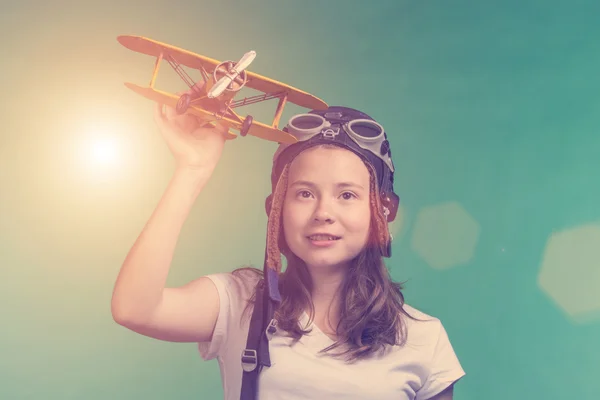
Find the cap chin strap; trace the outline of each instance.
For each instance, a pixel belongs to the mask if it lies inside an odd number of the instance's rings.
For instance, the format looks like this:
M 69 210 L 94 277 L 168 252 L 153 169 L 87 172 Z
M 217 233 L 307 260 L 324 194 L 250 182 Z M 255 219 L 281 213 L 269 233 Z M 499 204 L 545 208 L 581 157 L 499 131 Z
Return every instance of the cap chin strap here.
M 383 253 L 382 256 L 388 258 L 392 257 L 391 256 L 392 250 L 391 246 L 393 239 L 393 237 L 390 230 L 389 229 L 389 223 L 385 225 L 387 225 L 389 239 L 384 249 L 382 249 Z M 384 205 L 383 204 L 384 215 L 386 219 L 387 222 L 388 220 L 388 216 L 390 215 L 390 211 L 388 207 Z

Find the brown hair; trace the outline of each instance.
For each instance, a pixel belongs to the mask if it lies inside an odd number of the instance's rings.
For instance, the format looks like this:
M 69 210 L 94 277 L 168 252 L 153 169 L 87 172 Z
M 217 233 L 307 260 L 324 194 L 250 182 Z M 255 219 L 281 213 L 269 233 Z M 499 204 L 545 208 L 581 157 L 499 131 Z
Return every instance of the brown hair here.
M 375 172 L 372 166 L 365 162 L 370 175 L 371 224 L 368 242 L 362 251 L 353 259 L 338 293 L 342 301 L 340 305 L 340 320 L 335 332 L 339 340 L 320 352 L 326 353 L 338 348 L 346 349 L 331 356 L 344 358 L 348 362 L 353 362 L 370 356 L 384 350 L 387 346 L 404 345 L 406 341 L 406 327 L 403 316 L 416 320 L 404 310 L 403 284 L 393 282 L 381 255 L 383 246 L 387 246 L 390 239 L 377 188 Z M 299 318 L 306 309 L 310 309 L 309 324 L 314 319 L 314 307 L 311 299 L 312 281 L 305 263 L 287 247 L 280 221 L 268 221 L 270 226 L 276 226 L 279 232 L 274 241 L 287 261 L 287 269 L 280 274 L 279 285 L 282 301 L 275 313 L 279 328 L 283 330 L 297 342 L 305 334 L 312 332 L 300 326 Z M 278 190 L 273 199 L 273 211 L 270 216 L 276 215 L 278 220 L 285 195 L 285 190 Z M 287 167 L 282 173 L 278 187 L 287 187 Z M 262 277 L 263 271 L 253 268 L 246 267 L 237 269 L 234 273 L 250 269 Z M 273 254 L 272 242 L 268 240 L 267 254 Z M 249 301 L 246 310 L 254 303 L 256 292 Z M 336 145 L 320 145 L 329 148 Z

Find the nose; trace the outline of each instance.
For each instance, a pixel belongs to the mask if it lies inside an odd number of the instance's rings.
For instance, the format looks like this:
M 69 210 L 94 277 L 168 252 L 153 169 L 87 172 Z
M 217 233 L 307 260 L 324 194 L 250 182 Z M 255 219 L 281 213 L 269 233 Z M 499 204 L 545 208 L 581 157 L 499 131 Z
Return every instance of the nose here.
M 335 221 L 333 214 L 330 210 L 330 206 L 327 201 L 321 199 L 318 203 L 317 207 L 315 211 L 314 216 L 315 221 L 325 221 L 331 223 Z

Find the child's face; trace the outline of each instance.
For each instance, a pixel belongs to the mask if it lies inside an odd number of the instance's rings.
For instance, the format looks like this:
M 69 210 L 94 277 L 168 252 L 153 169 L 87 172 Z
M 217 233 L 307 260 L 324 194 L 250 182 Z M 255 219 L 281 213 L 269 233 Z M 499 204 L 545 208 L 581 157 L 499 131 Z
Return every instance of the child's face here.
M 287 191 L 283 209 L 283 228 L 286 241 L 292 252 L 306 263 L 309 269 L 347 266 L 349 261 L 359 254 L 367 242 L 370 225 L 370 199 L 369 195 L 370 177 L 367 168 L 360 158 L 348 150 L 315 147 L 305 151 L 295 158 L 290 166 Z M 339 238 L 332 241 L 313 240 L 308 237 L 317 233 L 325 233 Z

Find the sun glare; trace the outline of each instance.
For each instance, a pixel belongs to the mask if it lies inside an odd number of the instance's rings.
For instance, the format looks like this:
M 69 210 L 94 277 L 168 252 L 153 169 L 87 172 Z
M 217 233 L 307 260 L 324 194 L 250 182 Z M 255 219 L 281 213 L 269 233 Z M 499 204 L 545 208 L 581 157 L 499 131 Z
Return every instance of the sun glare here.
M 106 126 L 97 126 L 89 129 L 83 128 L 80 133 L 78 151 L 79 167 L 88 179 L 94 177 L 105 179 L 117 179 L 122 172 L 125 166 L 126 143 L 127 139 L 119 129 Z
M 92 140 L 90 144 L 90 161 L 94 164 L 107 167 L 112 166 L 118 162 L 119 154 L 118 144 L 116 142 L 114 138 L 106 137 L 99 137 Z

